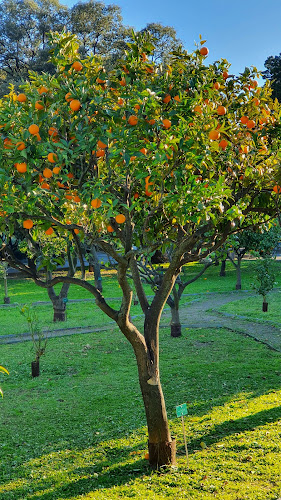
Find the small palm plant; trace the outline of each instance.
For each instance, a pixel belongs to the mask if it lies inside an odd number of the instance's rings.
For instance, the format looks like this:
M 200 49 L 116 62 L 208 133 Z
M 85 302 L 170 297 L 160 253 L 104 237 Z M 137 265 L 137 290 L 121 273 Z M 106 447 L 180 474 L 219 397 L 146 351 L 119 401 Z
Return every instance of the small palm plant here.
M 32 340 L 35 352 L 35 360 L 31 362 L 32 377 L 36 377 L 40 375 L 40 357 L 45 353 L 47 342 L 47 336 L 43 333 L 39 323 L 38 317 L 34 307 L 29 305 L 25 305 L 20 308 L 20 313 L 23 315 L 27 322 L 29 330 Z

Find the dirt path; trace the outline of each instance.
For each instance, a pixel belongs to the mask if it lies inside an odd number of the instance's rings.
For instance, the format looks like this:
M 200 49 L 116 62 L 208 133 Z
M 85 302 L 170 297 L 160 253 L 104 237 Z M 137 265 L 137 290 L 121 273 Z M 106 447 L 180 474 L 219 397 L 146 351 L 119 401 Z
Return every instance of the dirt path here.
M 266 323 L 255 321 L 250 321 L 240 316 L 224 314 L 217 311 L 222 305 L 254 295 L 253 293 L 246 291 L 233 291 L 225 294 L 219 293 L 211 293 L 206 297 L 201 300 L 200 298 L 186 304 L 181 309 L 181 321 L 183 327 L 194 328 L 226 328 L 236 333 L 249 336 L 275 350 L 281 352 L 281 329 Z M 48 338 L 60 337 L 68 335 L 79 334 L 84 334 L 93 332 L 104 331 L 115 327 L 114 321 L 101 327 L 63 328 L 48 332 Z M 22 342 L 31 340 L 31 336 L 28 333 L 17 336 L 13 335 L 0 336 L 0 344 L 6 344 Z M 170 320 L 170 311 L 165 310 L 161 322 L 161 327 L 168 328 Z

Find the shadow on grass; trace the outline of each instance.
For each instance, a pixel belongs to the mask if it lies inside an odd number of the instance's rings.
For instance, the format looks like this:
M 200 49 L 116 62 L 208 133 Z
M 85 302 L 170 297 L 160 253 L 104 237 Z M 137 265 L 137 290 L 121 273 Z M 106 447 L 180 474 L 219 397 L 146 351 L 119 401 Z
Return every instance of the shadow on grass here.
M 199 438 L 189 441 L 188 445 L 191 452 L 195 450 L 201 449 L 200 443 L 203 441 L 207 446 L 219 442 L 226 437 L 229 436 L 255 430 L 256 428 L 270 423 L 277 422 L 281 419 L 281 407 L 276 407 L 268 410 L 264 410 L 242 418 L 236 419 L 232 419 L 225 421 L 221 424 L 215 425 L 209 433 L 201 435 Z M 178 450 L 183 453 L 185 449 L 182 447 Z

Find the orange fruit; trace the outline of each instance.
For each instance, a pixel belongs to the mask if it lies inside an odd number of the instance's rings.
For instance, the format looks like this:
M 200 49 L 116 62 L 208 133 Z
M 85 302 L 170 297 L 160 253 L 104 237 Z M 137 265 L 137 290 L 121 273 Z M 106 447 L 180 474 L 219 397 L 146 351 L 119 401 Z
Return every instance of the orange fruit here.
M 74 111 L 78 111 L 81 107 L 81 102 L 79 100 L 75 99 L 74 99 L 70 101 L 70 108 Z
M 219 82 L 215 82 L 213 86 L 214 89 L 219 90 L 220 88 L 220 83 Z
M 25 173 L 27 170 L 27 165 L 24 161 L 23 163 L 17 163 L 15 164 L 16 168 L 19 173 Z
M 247 116 L 243 115 L 240 119 L 240 121 L 242 124 L 246 124 L 249 120 L 249 118 Z
M 83 67 L 83 66 L 79 61 L 75 61 L 72 65 L 72 68 L 76 71 L 81 71 Z
M 147 154 L 147 149 L 143 147 L 143 148 L 140 149 L 140 152 L 145 155 Z
M 224 80 L 226 80 L 229 76 L 227 71 L 223 71 L 222 75 Z
M 257 106 L 259 106 L 260 102 L 261 101 L 257 98 L 256 97 L 253 101 L 253 103 Z
M 223 106 L 218 106 L 217 110 L 217 114 L 221 116 L 226 114 L 227 111 L 225 107 Z
M 177 96 L 174 96 L 174 100 L 177 102 L 181 102 L 179 95 L 175 95 Z
M 130 115 L 128 119 L 128 121 L 129 125 L 134 126 L 138 123 L 138 119 L 136 115 Z
M 58 135 L 58 131 L 57 128 L 53 127 L 50 127 L 49 131 L 48 129 L 48 134 L 53 137 L 56 137 Z
M 254 89 L 255 88 L 258 86 L 258 82 L 256 80 L 252 80 L 251 82 L 250 80 L 250 88 Z
M 48 91 L 48 90 L 45 86 L 41 86 L 38 90 L 39 94 L 47 93 Z
M 119 81 L 121 82 L 119 82 L 121 86 L 126 86 L 126 81 L 124 77 Z
M 171 126 L 171 121 L 169 119 L 166 119 L 162 120 L 163 127 L 166 129 L 170 128 Z
M 54 163 L 56 162 L 58 158 L 56 154 L 51 152 L 51 153 L 48 154 L 47 158 L 50 163 Z
M 94 208 L 98 208 L 100 207 L 102 203 L 100 199 L 98 198 L 94 199 L 91 202 L 91 206 Z
M 112 232 L 114 232 L 114 230 L 111 225 L 108 225 L 107 227 L 107 231 L 111 233 Z
M 25 94 L 24 93 L 20 93 L 17 97 L 17 101 L 20 102 L 26 102 L 27 98 Z
M 97 158 L 101 158 L 105 156 L 105 151 L 104 149 L 100 149 L 96 151 L 96 156 Z
M 75 234 L 79 234 L 79 229 L 75 228 L 74 231 Z
M 151 125 L 154 125 L 155 123 L 155 119 L 151 119 L 149 121 L 148 119 L 148 123 Z
M 149 453 L 147 452 L 146 454 L 145 452 L 144 459 L 149 460 Z
M 77 195 L 76 194 L 73 198 L 73 200 L 75 203 L 79 203 L 81 200 L 81 198 Z
M 65 99 L 68 103 L 69 102 L 73 99 L 71 96 L 72 95 L 71 92 L 69 92 L 65 95 Z
M 61 169 L 60 167 L 54 167 L 53 170 L 54 175 L 55 174 L 59 174 Z
M 100 140 L 98 140 L 97 145 L 99 149 L 106 149 L 107 145 Z
M 41 188 L 43 189 L 47 189 L 46 190 L 50 189 L 50 185 L 46 182 L 44 182 L 41 184 Z
M 256 124 L 254 120 L 249 120 L 246 124 L 247 128 L 250 129 L 254 128 Z
M 223 150 L 225 150 L 226 149 L 228 145 L 228 141 L 227 141 L 224 139 L 222 139 L 219 144 L 219 147 Z
M 70 172 L 67 174 L 68 179 L 69 178 L 70 179 L 74 178 L 74 174 Z
M 209 133 L 209 139 L 214 140 L 216 140 L 220 138 L 220 132 L 217 130 L 211 130 Z
M 22 141 L 21 141 L 17 143 L 16 146 L 17 150 L 21 151 L 25 149 L 26 147 L 25 143 Z
M 43 171 L 43 176 L 46 178 L 48 178 L 52 177 L 53 173 L 51 169 L 47 168 L 46 167 Z
M 35 104 L 35 108 L 38 110 L 42 110 L 44 109 L 44 105 L 43 105 L 42 101 L 36 101 Z
M 29 126 L 28 130 L 31 135 L 37 135 L 39 133 L 39 129 L 38 125 L 34 124 L 33 124 Z
M 203 47 L 199 49 L 201 50 L 199 51 L 201 55 L 206 56 L 209 54 L 209 51 L 207 47 Z
M 120 106 L 124 104 L 124 99 L 120 98 L 119 97 L 118 101 L 117 101 Z
M 169 103 L 171 101 L 171 97 L 170 94 L 168 94 L 163 98 L 163 102 L 165 103 Z
M 117 223 L 121 224 L 125 222 L 126 218 L 123 214 L 120 214 L 116 215 L 115 219 Z
M 249 146 L 247 145 L 241 145 L 241 147 L 239 151 L 241 153 L 247 154 L 249 151 Z
M 27 219 L 23 221 L 23 227 L 26 229 L 31 229 L 33 226 L 33 221 L 31 219 Z
M 52 227 L 49 227 L 45 232 L 46 235 L 51 235 L 54 231 Z
M 12 142 L 10 138 L 5 138 L 4 141 L 4 148 L 7 149 L 11 149 L 12 147 Z
M 197 105 L 194 107 L 194 112 L 198 114 L 202 114 L 202 110 L 201 106 Z
M 275 193 L 279 193 L 280 195 L 281 191 L 281 186 L 277 185 L 276 184 L 273 188 L 273 190 Z

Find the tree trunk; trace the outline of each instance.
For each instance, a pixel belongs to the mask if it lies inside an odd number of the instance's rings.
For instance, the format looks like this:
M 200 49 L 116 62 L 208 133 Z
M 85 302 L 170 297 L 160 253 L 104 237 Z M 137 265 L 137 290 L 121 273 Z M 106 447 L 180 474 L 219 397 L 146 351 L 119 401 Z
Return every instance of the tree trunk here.
M 181 335 L 181 326 L 179 314 L 179 309 L 175 306 L 171 307 L 170 306 L 172 318 L 170 324 L 171 326 L 171 336 L 174 337 L 180 337 Z
M 221 266 L 219 276 L 224 277 L 226 276 L 226 259 L 225 259 L 221 261 Z
M 266 301 L 266 297 L 263 297 L 262 311 L 265 312 L 269 311 L 268 310 L 268 302 Z
M 36 360 L 32 362 L 31 363 L 31 369 L 32 377 L 34 378 L 39 376 L 40 374 L 40 364 L 39 359 Z
M 10 304 L 10 297 L 8 295 L 8 288 L 7 271 L 7 265 L 6 263 L 3 267 L 4 275 L 3 277 L 4 281 L 4 304 Z
M 60 321 L 61 322 L 66 320 L 66 303 L 63 298 L 57 297 L 53 302 L 53 308 L 54 312 L 53 321 L 56 322 Z
M 236 284 L 236 290 L 241 290 L 241 259 L 239 255 L 237 260 L 236 275 L 236 279 L 237 277 Z

